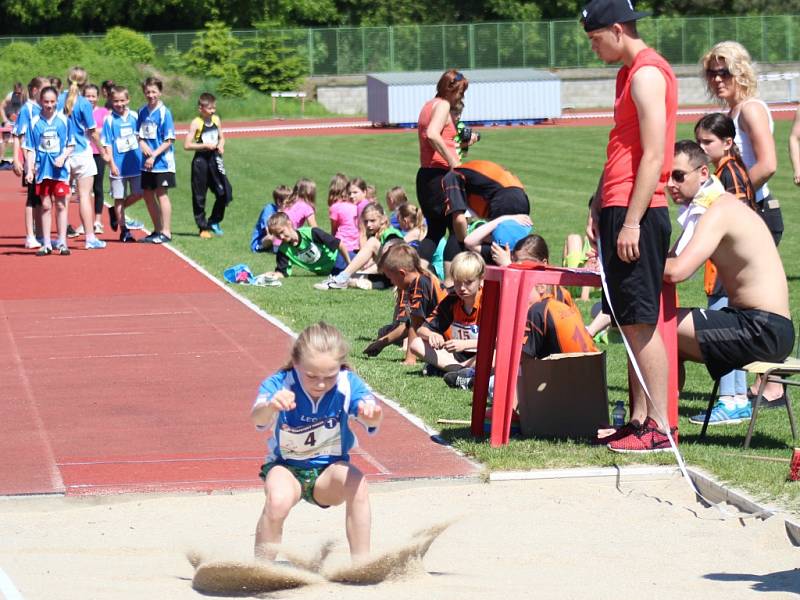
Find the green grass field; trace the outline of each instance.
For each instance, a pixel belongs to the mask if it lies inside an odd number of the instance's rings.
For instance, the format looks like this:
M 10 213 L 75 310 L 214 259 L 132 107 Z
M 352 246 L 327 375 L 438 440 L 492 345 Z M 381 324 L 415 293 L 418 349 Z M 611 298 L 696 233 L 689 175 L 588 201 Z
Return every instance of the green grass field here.
M 190 154 L 177 149 L 179 187 L 172 192 L 174 245 L 219 277 L 226 266 L 244 261 L 257 273 L 274 268 L 274 255 L 252 254 L 248 247 L 251 230 L 260 210 L 277 184 L 291 185 L 300 177 L 312 177 L 318 184 L 317 218 L 323 228 L 328 228 L 326 204 L 328 182 L 336 171 L 364 178 L 377 187 L 380 199 L 389 187 L 401 184 L 414 198 L 414 179 L 418 164 L 417 138 L 409 134 L 256 139 L 231 139 L 226 148 L 226 164 L 236 195 L 224 222 L 225 236 L 211 240 L 198 239 L 192 216 L 189 188 Z M 629 458 L 580 441 L 553 441 L 514 438 L 507 447 L 493 450 L 485 439 L 472 439 L 467 426 L 438 427 L 437 418 L 469 419 L 471 393 L 447 388 L 440 379 L 420 376 L 421 366 L 402 366 L 400 349 L 388 348 L 376 359 L 363 359 L 361 352 L 378 328 L 391 320 L 393 297 L 392 292 L 355 290 L 320 292 L 311 287 L 317 278 L 299 276 L 286 279 L 282 288 L 236 288 L 241 293 L 297 331 L 322 318 L 340 327 L 352 343 L 352 365 L 375 389 L 396 400 L 441 433 L 456 448 L 494 470 L 625 464 L 636 462 L 672 464 L 672 455 Z M 522 179 L 533 202 L 532 217 L 537 231 L 549 241 L 552 258 L 558 262 L 566 233 L 584 230 L 589 195 L 593 192 L 603 161 L 608 127 L 554 128 L 523 129 L 500 128 L 483 130 L 483 139 L 470 153 L 471 158 L 483 158 L 503 164 Z M 688 463 L 708 469 L 721 479 L 745 489 L 757 497 L 778 502 L 800 514 L 800 486 L 785 481 L 789 465 L 740 458 L 741 453 L 788 458 L 792 442 L 785 411 L 777 410 L 761 412 L 750 451 L 745 453 L 741 447 L 747 424 L 713 428 L 705 442 L 697 442 L 700 427 L 689 423 L 688 417 L 704 409 L 713 383 L 702 365 L 687 365 L 687 382 L 680 401 L 681 448 Z M 796 323 L 800 289 L 797 226 L 799 216 L 786 148 L 788 123 L 776 123 L 779 171 L 770 183 L 774 195 L 782 201 L 786 230 L 780 249 L 785 262 Z M 627 398 L 624 348 L 619 344 L 607 345 L 609 400 Z M 679 287 L 681 303 L 686 306 L 705 306 L 701 275 Z M 682 125 L 678 137 L 691 136 L 691 126 Z M 137 206 L 137 215 L 144 217 L 143 205 Z

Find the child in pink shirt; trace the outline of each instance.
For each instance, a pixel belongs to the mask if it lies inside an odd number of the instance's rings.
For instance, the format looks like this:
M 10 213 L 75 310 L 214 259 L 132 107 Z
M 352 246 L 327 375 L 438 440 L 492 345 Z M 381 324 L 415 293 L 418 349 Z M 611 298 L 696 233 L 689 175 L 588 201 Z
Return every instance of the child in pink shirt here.
M 317 227 L 317 222 L 315 216 L 316 185 L 311 179 L 301 178 L 296 182 L 291 195 L 280 208 L 280 211 L 288 215 L 295 230 L 305 224 L 311 227 Z
M 332 235 L 342 241 L 353 257 L 360 247 L 359 212 L 356 204 L 350 200 L 351 196 L 349 192 L 350 184 L 342 173 L 338 173 L 331 181 L 329 188 L 329 211 Z

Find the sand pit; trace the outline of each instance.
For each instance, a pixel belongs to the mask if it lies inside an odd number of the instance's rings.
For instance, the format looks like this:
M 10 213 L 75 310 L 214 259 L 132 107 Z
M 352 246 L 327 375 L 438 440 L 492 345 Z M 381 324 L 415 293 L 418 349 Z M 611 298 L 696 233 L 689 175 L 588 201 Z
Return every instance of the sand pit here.
M 473 484 L 430 482 L 414 486 L 390 484 L 372 486 L 374 554 L 378 556 L 405 546 L 416 531 L 458 517 L 429 547 L 425 556 L 400 577 L 391 577 L 375 585 L 346 585 L 322 580 L 294 589 L 271 592 L 265 597 L 293 599 L 360 599 L 457 598 L 461 599 L 556 598 L 620 599 L 662 596 L 728 600 L 732 598 L 793 598 L 800 594 L 800 550 L 790 545 L 780 520 L 720 520 L 718 511 L 701 507 L 680 478 L 622 481 L 622 494 L 612 479 L 559 480 Z M 196 495 L 165 497 L 49 498 L 0 500 L 0 566 L 26 600 L 58 598 L 62 600 L 168 598 L 172 600 L 213 597 L 191 589 L 194 570 L 184 556 L 189 549 L 202 549 L 206 560 L 250 563 L 255 523 L 264 501 L 261 492 L 226 495 Z M 301 503 L 286 522 L 285 544 L 300 556 L 313 557 L 330 537 L 337 542 L 322 568 L 348 565 L 343 508 L 324 511 Z

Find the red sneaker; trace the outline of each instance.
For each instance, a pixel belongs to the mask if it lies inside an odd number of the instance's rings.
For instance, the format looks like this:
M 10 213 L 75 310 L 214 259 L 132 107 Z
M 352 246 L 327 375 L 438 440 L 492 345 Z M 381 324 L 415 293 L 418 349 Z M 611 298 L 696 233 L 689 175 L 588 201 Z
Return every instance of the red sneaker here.
M 637 453 L 666 452 L 671 450 L 671 445 L 668 436 L 657 429 L 657 425 L 655 421 L 648 417 L 640 429 L 635 429 L 627 436 L 615 440 L 609 443 L 607 447 L 614 452 L 627 453 Z M 670 430 L 673 435 L 677 431 L 677 427 Z

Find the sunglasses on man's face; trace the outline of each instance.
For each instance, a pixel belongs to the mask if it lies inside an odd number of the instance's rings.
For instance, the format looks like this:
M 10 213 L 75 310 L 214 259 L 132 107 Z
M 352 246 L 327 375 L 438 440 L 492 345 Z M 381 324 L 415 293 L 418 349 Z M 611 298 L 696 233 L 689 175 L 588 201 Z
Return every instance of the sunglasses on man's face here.
M 710 69 L 706 69 L 706 74 L 707 78 L 712 79 L 716 79 L 718 76 L 722 79 L 726 79 L 731 78 L 732 74 L 730 70 L 726 68 L 716 69 L 712 69 L 708 68 Z
M 685 180 L 686 176 L 690 173 L 698 170 L 703 166 L 701 165 L 689 171 L 676 170 L 672 170 L 671 175 L 671 179 L 677 183 L 682 184 Z

